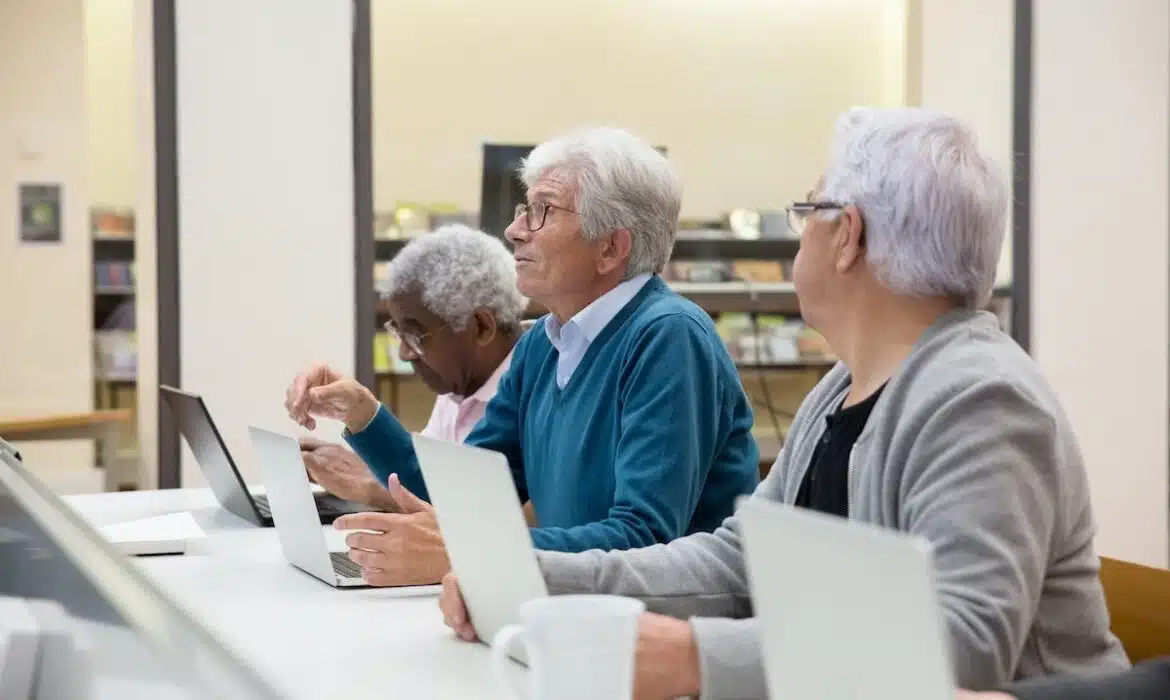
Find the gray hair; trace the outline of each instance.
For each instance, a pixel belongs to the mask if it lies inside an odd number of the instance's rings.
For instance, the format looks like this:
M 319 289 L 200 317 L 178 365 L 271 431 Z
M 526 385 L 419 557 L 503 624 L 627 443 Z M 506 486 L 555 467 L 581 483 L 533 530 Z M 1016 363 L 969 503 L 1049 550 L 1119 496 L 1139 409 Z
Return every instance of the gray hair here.
M 1003 173 L 982 149 L 972 128 L 947 114 L 920 108 L 857 108 L 844 113 L 838 121 L 821 195 L 824 200 L 858 206 L 865 225 L 866 255 L 880 281 L 895 293 L 912 296 L 948 296 L 974 308 L 985 306 L 993 289 L 1007 221 L 1008 187 Z
M 518 289 L 514 260 L 511 252 L 501 240 L 478 230 L 459 224 L 451 224 L 419 237 L 406 244 L 390 262 L 388 280 L 382 290 L 383 295 L 389 297 L 418 292 L 424 306 L 447 322 L 456 330 L 463 330 L 477 309 L 490 309 L 501 328 L 518 329 L 528 302 Z
M 645 141 L 624 130 L 612 128 L 592 128 L 573 132 L 543 143 L 536 147 L 522 163 L 520 174 L 525 185 L 531 188 L 541 176 L 551 171 L 563 171 L 571 177 L 575 188 L 575 208 L 582 218 L 582 229 L 585 239 L 594 240 L 608 233 L 625 228 L 631 231 L 632 245 L 625 279 L 641 274 L 661 272 L 671 256 L 681 208 L 682 186 L 676 170 L 666 158 Z

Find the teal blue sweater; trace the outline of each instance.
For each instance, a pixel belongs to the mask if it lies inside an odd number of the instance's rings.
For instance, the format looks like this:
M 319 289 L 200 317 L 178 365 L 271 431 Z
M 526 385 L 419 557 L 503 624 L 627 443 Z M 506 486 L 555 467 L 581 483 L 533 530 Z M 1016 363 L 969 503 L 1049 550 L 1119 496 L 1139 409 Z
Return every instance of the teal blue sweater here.
M 736 497 L 753 492 L 758 482 L 758 450 L 750 432 L 754 419 L 736 369 L 708 314 L 673 291 L 659 278 L 654 276 L 594 339 L 563 390 L 556 385 L 557 352 L 548 339 L 542 318 L 517 343 L 509 370 L 501 377 L 496 394 L 465 443 L 505 454 L 521 501 L 531 500 L 540 526 L 531 530 L 535 548 L 567 552 L 639 548 L 696 532 L 713 530 L 734 511 Z M 383 484 L 392 471 L 412 493 L 428 497 L 409 434 L 384 406 L 365 430 L 345 437 Z

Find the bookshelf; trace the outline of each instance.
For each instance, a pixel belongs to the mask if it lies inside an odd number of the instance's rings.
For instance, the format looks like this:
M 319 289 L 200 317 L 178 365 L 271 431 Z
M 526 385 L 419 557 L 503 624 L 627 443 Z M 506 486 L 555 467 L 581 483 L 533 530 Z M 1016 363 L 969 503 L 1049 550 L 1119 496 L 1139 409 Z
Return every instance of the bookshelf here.
M 120 456 L 133 458 L 137 451 L 137 429 L 136 425 L 138 345 L 136 331 L 136 296 L 134 214 L 129 209 L 92 208 L 91 225 L 93 270 L 92 289 L 93 295 L 94 393 L 96 410 L 128 410 L 132 418 L 121 426 L 123 433 L 119 442 L 124 454 Z
M 756 415 L 755 433 L 761 452 L 761 461 L 770 464 L 777 454 L 796 410 L 806 394 L 836 362 L 821 337 L 803 324 L 791 275 L 791 265 L 799 248 L 799 240 L 790 238 L 738 238 L 729 230 L 706 229 L 680 231 L 664 277 L 675 291 L 695 302 L 711 315 L 741 373 L 741 378 Z M 381 299 L 375 301 L 374 378 L 377 393 L 411 431 L 423 428 L 434 399 L 407 365 L 396 360 L 397 351 L 381 327 L 389 318 Z M 388 262 L 411 238 L 375 238 L 375 289 L 382 283 Z M 997 288 L 991 306 L 1006 328 L 1009 324 L 1011 288 Z M 546 311 L 534 303 L 528 310 L 528 318 L 538 317 Z

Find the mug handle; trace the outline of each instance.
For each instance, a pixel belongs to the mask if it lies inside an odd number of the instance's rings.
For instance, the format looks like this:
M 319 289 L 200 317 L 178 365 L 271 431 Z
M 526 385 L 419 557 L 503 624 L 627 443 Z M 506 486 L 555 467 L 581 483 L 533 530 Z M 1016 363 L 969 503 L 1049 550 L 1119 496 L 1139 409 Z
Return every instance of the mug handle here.
M 492 664 L 498 683 L 508 690 L 510 695 L 518 700 L 527 700 L 525 691 L 515 683 L 510 667 L 514 664 L 507 654 L 517 640 L 523 641 L 522 637 L 523 627 L 517 624 L 512 624 L 501 628 L 494 637 L 490 645 L 492 653 Z

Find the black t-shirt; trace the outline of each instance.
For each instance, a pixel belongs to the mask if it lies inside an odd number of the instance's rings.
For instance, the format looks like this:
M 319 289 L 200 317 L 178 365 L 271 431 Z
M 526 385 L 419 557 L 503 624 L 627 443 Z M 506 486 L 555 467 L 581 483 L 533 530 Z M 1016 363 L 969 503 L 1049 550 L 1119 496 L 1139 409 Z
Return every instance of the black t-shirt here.
M 825 416 L 826 425 L 816 447 L 795 502 L 796 506 L 842 517 L 848 517 L 848 481 L 850 452 L 866 424 L 874 406 L 885 387 L 884 385 L 863 401 Z

